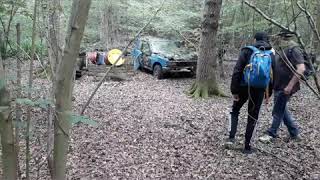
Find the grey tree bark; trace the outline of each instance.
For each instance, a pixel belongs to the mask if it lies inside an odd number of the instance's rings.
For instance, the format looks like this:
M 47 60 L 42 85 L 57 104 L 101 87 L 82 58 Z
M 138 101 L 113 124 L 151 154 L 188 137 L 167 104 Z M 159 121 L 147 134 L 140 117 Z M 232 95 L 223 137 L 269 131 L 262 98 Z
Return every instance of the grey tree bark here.
M 0 129 L 1 137 L 2 155 L 3 175 L 2 179 L 7 180 L 13 180 L 17 179 L 17 156 L 15 146 L 13 126 L 12 118 L 10 115 L 10 94 L 7 88 L 6 87 L 5 70 L 4 70 L 2 58 L 0 53 Z
M 56 109 L 56 118 L 54 122 L 54 151 L 53 174 L 53 179 L 62 180 L 66 179 L 66 170 L 67 152 L 69 144 L 70 130 L 71 126 L 71 122 L 72 100 L 71 102 L 73 88 L 74 72 L 77 57 L 80 49 L 80 45 L 87 20 L 90 7 L 91 3 L 91 0 L 73 0 L 72 10 L 69 22 L 63 58 L 58 67 L 57 74 L 57 85 L 55 89 Z
M 118 20 L 117 11 L 114 9 L 118 8 L 113 4 L 116 3 L 112 0 L 104 0 L 103 7 L 101 11 L 101 24 L 100 39 L 105 49 L 109 49 L 118 45 L 117 43 L 118 39 L 118 26 L 117 28 Z
M 317 9 L 316 24 L 316 25 L 319 33 L 320 31 L 320 1 L 317 1 L 317 7 L 316 5 Z M 316 52 L 320 57 L 320 41 L 317 41 L 315 45 Z
M 19 124 L 21 123 L 22 113 L 21 105 L 18 103 L 16 103 L 16 113 L 15 134 L 15 138 L 17 157 L 17 167 L 19 178 L 21 174 L 19 162 L 18 158 L 19 156 L 19 145 L 20 139 L 19 137 L 20 133 L 20 129 Z M 17 98 L 22 98 L 22 85 L 21 81 L 22 77 L 21 70 L 21 63 L 19 58 L 17 58 Z M 16 24 L 17 42 L 18 47 L 20 47 L 21 41 L 21 34 L 20 23 Z M 18 52 L 18 56 L 20 55 Z
M 215 49 L 216 43 L 216 37 L 219 26 L 220 11 L 222 4 L 222 0 L 205 0 L 205 4 L 202 23 L 202 28 L 200 44 L 199 56 L 197 64 L 197 76 L 196 81 L 191 88 L 189 92 L 192 97 L 197 98 L 206 98 L 212 95 L 222 95 L 219 90 L 218 85 L 216 80 L 217 62 L 217 58 Z
M 38 4 L 38 0 L 35 0 L 34 2 L 33 21 L 32 38 L 31 55 L 29 73 L 29 78 L 28 87 L 29 89 L 27 97 L 30 99 L 32 98 L 32 93 L 30 90 L 32 89 L 33 83 L 33 72 L 34 66 L 33 68 L 34 62 L 35 54 L 35 50 L 36 30 L 37 12 Z M 26 180 L 29 180 L 30 178 L 30 133 L 31 113 L 31 106 L 28 106 L 27 109 L 27 118 L 26 137 Z
M 50 90 L 49 99 L 55 104 L 55 96 L 56 80 L 58 65 L 61 61 L 62 57 L 62 46 L 61 38 L 62 34 L 60 23 L 61 25 L 61 0 L 53 0 L 47 2 L 49 7 L 48 16 L 48 27 L 49 31 L 47 32 L 48 40 L 48 48 L 49 60 L 51 71 L 51 76 L 52 86 Z M 48 134 L 47 139 L 47 162 L 50 172 L 51 176 L 53 176 L 53 166 L 52 151 L 54 142 L 53 123 L 55 116 L 55 108 L 50 103 L 48 106 L 48 112 L 47 117 L 48 115 L 47 134 Z

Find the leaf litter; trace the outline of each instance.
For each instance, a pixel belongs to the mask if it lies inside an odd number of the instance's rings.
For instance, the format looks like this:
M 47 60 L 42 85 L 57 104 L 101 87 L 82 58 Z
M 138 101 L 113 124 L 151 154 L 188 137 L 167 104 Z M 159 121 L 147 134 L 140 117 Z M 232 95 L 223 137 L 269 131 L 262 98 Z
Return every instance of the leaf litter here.
M 189 99 L 185 93 L 195 79 L 189 78 L 170 78 L 163 80 L 156 80 L 149 74 L 139 72 L 133 74 L 128 81 L 120 82 L 106 81 L 100 89 L 85 112 L 85 116 L 96 121 L 97 126 L 92 126 L 81 123 L 75 124 L 72 129 L 67 164 L 68 179 L 228 179 L 320 179 L 320 143 L 319 138 L 320 125 L 319 121 L 320 107 L 319 102 L 305 86 L 292 98 L 289 108 L 298 120 L 302 138 L 301 142 L 288 142 L 284 140 L 288 134 L 286 128 L 282 126 L 280 132 L 280 138 L 271 143 L 263 143 L 258 141 L 258 137 L 263 136 L 263 132 L 269 127 L 271 119 L 272 103 L 268 105 L 263 105 L 260 115 L 257 132 L 255 136 L 254 146 L 262 150 L 250 155 L 243 155 L 240 150 L 242 148 L 246 123 L 246 105 L 242 108 L 237 136 L 237 144 L 239 149 L 233 150 L 224 149 L 224 141 L 227 136 L 228 116 L 233 99 L 217 97 L 203 100 Z M 33 111 L 32 145 L 31 150 L 33 156 L 32 161 L 32 177 L 36 177 L 38 171 L 41 179 L 50 179 L 46 163 L 37 170 L 36 159 L 46 158 L 46 111 L 36 107 Z M 95 87 L 94 77 L 84 76 L 74 85 L 74 94 L 73 109 L 75 114 L 79 112 Z M 35 78 L 35 89 L 40 88 L 39 93 L 33 93 L 35 99 L 46 97 L 50 85 L 47 80 Z M 220 87 L 224 92 L 229 93 L 230 78 L 225 80 L 219 79 Z M 20 160 L 24 160 L 23 140 L 21 146 Z M 226 68 L 231 73 L 232 64 L 228 64 Z M 22 170 L 25 165 L 20 162 Z

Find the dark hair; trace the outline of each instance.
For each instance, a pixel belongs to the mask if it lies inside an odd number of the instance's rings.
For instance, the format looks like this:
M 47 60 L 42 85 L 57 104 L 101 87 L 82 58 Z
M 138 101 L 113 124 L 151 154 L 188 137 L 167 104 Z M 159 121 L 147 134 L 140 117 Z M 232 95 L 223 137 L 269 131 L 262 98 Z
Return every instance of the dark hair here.
M 262 41 L 269 42 L 269 37 L 267 33 L 265 32 L 257 32 L 254 37 L 257 41 Z

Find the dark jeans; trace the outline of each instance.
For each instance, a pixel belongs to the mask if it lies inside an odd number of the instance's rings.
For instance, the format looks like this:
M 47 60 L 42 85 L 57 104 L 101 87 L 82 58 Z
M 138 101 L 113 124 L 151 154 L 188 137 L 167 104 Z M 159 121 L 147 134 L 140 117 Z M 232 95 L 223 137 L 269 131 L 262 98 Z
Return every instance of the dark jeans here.
M 283 91 L 276 91 L 274 95 L 274 102 L 273 115 L 273 119 L 272 123 L 271 128 L 268 129 L 268 133 L 273 137 L 277 137 L 277 131 L 280 127 L 282 120 L 287 127 L 291 137 L 296 137 L 299 133 L 299 131 L 296 124 L 294 119 L 292 117 L 288 109 L 287 104 L 289 100 L 290 96 L 289 95 L 285 95 Z
M 233 103 L 231 115 L 231 128 L 229 136 L 229 138 L 235 138 L 235 137 L 237 130 L 238 122 L 238 118 L 240 111 L 242 107 L 248 100 L 249 98 L 248 109 L 248 119 L 245 136 L 245 147 L 250 147 L 250 144 L 251 140 L 258 118 L 261 105 L 263 101 L 265 89 L 255 88 L 242 87 L 240 92 L 239 95 L 240 100 L 238 101 L 234 101 Z

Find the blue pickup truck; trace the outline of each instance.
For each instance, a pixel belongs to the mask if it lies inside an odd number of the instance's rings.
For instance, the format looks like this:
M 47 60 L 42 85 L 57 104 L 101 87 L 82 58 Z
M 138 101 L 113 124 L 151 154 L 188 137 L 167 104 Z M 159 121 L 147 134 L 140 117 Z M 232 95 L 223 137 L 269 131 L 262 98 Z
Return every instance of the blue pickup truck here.
M 152 71 L 154 76 L 158 79 L 162 79 L 166 73 L 177 72 L 189 72 L 194 74 L 196 70 L 197 60 L 197 56 L 196 52 L 192 52 L 186 48 L 182 47 L 181 43 L 171 40 L 166 39 L 151 37 L 141 37 L 136 40 L 131 54 L 133 58 L 135 70 L 140 69 L 146 69 Z

